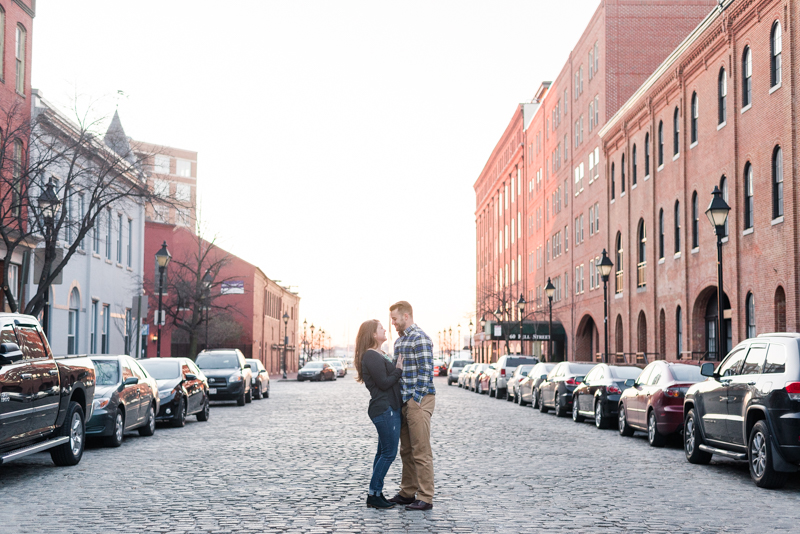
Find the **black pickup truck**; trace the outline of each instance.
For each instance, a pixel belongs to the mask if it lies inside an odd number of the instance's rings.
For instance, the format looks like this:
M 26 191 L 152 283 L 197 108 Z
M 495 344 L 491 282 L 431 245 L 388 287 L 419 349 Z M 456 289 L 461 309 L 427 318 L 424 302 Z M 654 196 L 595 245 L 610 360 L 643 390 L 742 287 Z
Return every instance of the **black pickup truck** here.
M 81 461 L 85 442 L 85 422 L 90 418 L 95 385 L 95 369 L 89 358 L 54 358 L 42 329 L 34 317 L 20 314 L 0 313 L 0 464 L 48 449 L 55 465 L 75 465 Z

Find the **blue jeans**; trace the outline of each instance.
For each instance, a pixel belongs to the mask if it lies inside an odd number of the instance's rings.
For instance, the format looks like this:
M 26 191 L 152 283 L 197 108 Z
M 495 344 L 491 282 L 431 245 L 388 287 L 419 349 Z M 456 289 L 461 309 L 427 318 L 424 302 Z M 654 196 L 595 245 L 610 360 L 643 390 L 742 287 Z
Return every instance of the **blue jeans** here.
M 383 414 L 371 419 L 377 430 L 379 440 L 375 457 L 373 463 L 373 472 L 369 487 L 369 495 L 380 495 L 383 490 L 384 479 L 397 454 L 400 434 L 401 420 L 401 412 L 393 410 L 390 406 Z

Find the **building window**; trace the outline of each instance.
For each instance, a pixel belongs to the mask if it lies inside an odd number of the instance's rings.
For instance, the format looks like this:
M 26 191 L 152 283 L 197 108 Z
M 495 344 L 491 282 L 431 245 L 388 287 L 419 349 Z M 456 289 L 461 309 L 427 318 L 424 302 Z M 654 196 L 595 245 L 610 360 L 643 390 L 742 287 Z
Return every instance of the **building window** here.
M 755 311 L 754 306 L 754 297 L 751 291 L 747 293 L 746 300 L 746 338 L 752 338 L 756 337 Z
M 132 245 L 133 231 L 133 223 L 132 219 L 128 219 L 128 231 L 127 254 L 127 266 L 132 268 L 132 249 L 133 243 Z
M 16 45 L 15 49 L 16 65 L 16 91 L 21 94 L 24 94 L 25 84 L 25 67 L 26 45 L 26 31 L 22 26 L 18 25 L 16 29 Z
M 625 168 L 626 170 L 625 161 L 625 154 L 623 153 L 621 157 L 620 177 L 621 193 L 624 195 L 626 186 L 626 181 Z
M 664 148 L 663 125 L 663 121 L 660 120 L 658 130 L 658 154 L 657 159 L 659 167 L 663 165 Z
M 637 278 L 637 287 L 646 287 L 646 227 L 643 219 L 640 219 L 638 231 L 638 253 Z
M 743 84 L 742 91 L 742 106 L 746 107 L 752 104 L 752 52 L 749 46 L 746 46 L 743 53 L 742 64 L 742 69 L 743 75 L 742 80 Z
M 674 209 L 674 251 L 677 255 L 681 250 L 680 241 L 681 234 L 680 213 L 680 205 L 679 201 L 676 201 Z
M 594 121 L 595 127 L 599 126 L 599 95 L 597 95 L 594 100 Z
M 589 212 L 590 232 L 590 236 L 594 235 L 594 206 L 590 206 L 589 208 Z
M 692 248 L 699 248 L 699 217 L 698 198 L 696 190 L 692 196 Z
M 784 216 L 783 201 L 783 178 L 782 151 L 780 146 L 776 146 L 773 152 L 772 163 L 772 187 L 773 219 Z
M 157 154 L 154 158 L 154 167 L 153 172 L 157 174 L 163 174 L 165 175 L 170 173 L 170 157 L 166 155 Z
M 663 207 L 659 213 L 659 259 L 663 259 L 665 254 L 665 250 L 664 243 L 665 239 L 664 216 L 664 212 Z
M 116 259 L 117 263 L 122 263 L 123 224 L 123 218 L 121 214 L 118 214 L 117 220 L 118 224 L 117 233 L 117 242 Z
M 636 186 L 637 182 L 637 148 L 634 143 L 632 150 L 632 185 Z
M 650 172 L 650 158 L 649 160 L 650 144 L 649 133 L 646 133 L 644 143 L 644 165 L 645 163 L 644 175 L 645 177 L 649 176 Z
M 107 221 L 106 244 L 106 258 L 110 260 L 112 259 L 112 244 L 113 226 L 113 222 L 110 210 L 107 210 Z
M 679 109 L 677 106 L 674 111 L 673 120 L 674 125 L 673 146 L 673 155 L 677 155 L 679 153 L 680 141 L 679 143 L 680 125 Z
M 101 354 L 109 354 L 110 311 L 110 306 L 104 303 L 102 313 L 103 314 L 102 321 Z
M 89 320 L 90 322 L 90 342 L 89 351 L 92 355 L 97 353 L 96 337 L 98 322 L 98 301 L 92 299 L 91 303 L 90 316 Z
M 771 87 L 775 87 L 781 83 L 781 59 L 782 43 L 781 26 L 779 21 L 776 21 L 773 25 L 771 35 L 771 60 L 770 64 L 771 82 Z
M 92 249 L 94 253 L 99 255 L 100 251 L 100 226 L 102 223 L 102 213 L 99 213 L 94 223 L 93 228 Z
M 725 69 L 721 68 L 719 73 L 718 82 L 718 124 L 722 124 L 726 122 L 727 116 L 727 108 L 726 104 L 727 94 L 727 75 Z
M 695 91 L 692 96 L 691 105 L 692 114 L 691 119 L 691 143 L 693 144 L 698 141 L 698 116 L 699 112 L 698 107 L 698 97 Z
M 615 282 L 615 293 L 619 294 L 623 292 L 623 255 L 623 244 L 620 231 L 618 232 L 616 238 L 616 243 Z
M 594 51 L 592 48 L 589 52 L 589 56 L 588 61 L 589 68 L 588 72 L 589 80 L 592 80 L 594 72 Z
M 593 129 L 594 125 L 594 103 L 592 100 L 589 105 L 589 131 L 590 133 Z
M 596 42 L 594 46 L 594 60 L 595 64 L 594 67 L 595 73 L 599 73 L 599 42 Z
M 599 233 L 599 202 L 595 204 L 595 208 L 594 212 L 595 216 L 595 233 Z
M 677 356 L 680 360 L 683 346 L 682 341 L 683 341 L 682 328 L 682 317 L 681 308 L 679 305 L 676 310 L 676 340 Z
M 80 297 L 78 293 L 77 288 L 73 288 L 70 295 L 68 315 L 67 344 L 67 354 L 77 354 L 79 337 L 79 323 Z
M 752 228 L 754 224 L 754 220 L 753 175 L 752 165 L 748 161 L 745 166 L 744 177 L 744 228 L 748 229 Z
M 191 177 L 191 161 L 187 160 L 180 159 L 176 159 L 176 175 L 183 177 Z
M 726 203 L 728 203 L 728 191 L 727 180 L 725 176 L 723 175 L 720 182 L 720 188 L 722 196 Z M 724 237 L 728 237 L 728 222 L 729 218 L 726 218 L 724 229 Z
M 615 165 L 612 161 L 611 168 L 611 199 L 614 200 L 615 198 Z

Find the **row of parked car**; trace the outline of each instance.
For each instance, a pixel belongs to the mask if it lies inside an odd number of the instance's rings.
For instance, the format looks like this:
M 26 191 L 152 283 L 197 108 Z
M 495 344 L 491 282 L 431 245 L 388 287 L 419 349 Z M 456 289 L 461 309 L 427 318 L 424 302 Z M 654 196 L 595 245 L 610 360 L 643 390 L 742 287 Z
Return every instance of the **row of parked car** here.
M 600 429 L 615 427 L 621 436 L 632 436 L 636 430 L 646 432 L 649 445 L 662 448 L 670 436 L 681 435 L 686 460 L 695 464 L 708 464 L 714 455 L 748 462 L 751 478 L 758 487 L 781 488 L 789 474 L 800 470 L 800 333 L 776 333 L 761 335 L 741 342 L 720 362 L 655 361 L 644 366 L 599 364 L 575 362 L 546 363 L 529 356 L 503 356 L 494 364 L 482 364 L 463 360 L 451 362 L 447 383 L 524 406 L 530 405 L 544 413 L 552 410 L 558 418 L 570 415 L 577 424 L 589 419 Z
M 347 367 L 342 359 L 335 358 L 307 362 L 298 372 L 297 377 L 297 381 L 334 381 L 339 377 L 344 377 L 347 373 Z

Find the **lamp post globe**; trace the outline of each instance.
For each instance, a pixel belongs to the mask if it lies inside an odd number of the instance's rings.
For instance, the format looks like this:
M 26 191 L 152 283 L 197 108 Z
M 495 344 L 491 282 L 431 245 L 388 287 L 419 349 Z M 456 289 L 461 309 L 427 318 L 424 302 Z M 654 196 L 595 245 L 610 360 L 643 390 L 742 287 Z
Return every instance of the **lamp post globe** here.
M 51 179 L 37 200 L 38 205 L 46 224 L 54 219 L 57 212 L 60 206 L 61 202 L 55 192 L 54 185 Z
M 717 240 L 717 276 L 718 280 L 717 289 L 717 351 L 716 359 L 719 360 L 725 353 L 727 347 L 723 347 L 723 337 L 722 333 L 724 324 L 724 292 L 722 258 L 722 240 L 725 234 L 725 224 L 730 211 L 730 207 L 725 201 L 719 188 L 715 185 L 712 195 L 712 199 L 705 213 L 714 228 Z
M 603 281 L 604 293 L 604 353 L 603 362 L 607 364 L 608 362 L 608 301 L 607 286 L 610 274 L 614 266 L 613 262 L 609 258 L 605 249 L 603 249 L 601 259 L 597 262 L 596 266 L 600 273 Z
M 552 305 L 553 299 L 555 292 L 555 287 L 552 283 L 551 279 L 548 277 L 547 283 L 545 287 L 545 293 L 548 299 L 549 303 L 549 328 L 548 335 L 549 339 L 548 344 L 549 361 L 553 362 L 553 350 L 552 327 Z
M 163 323 L 164 323 L 162 311 L 164 272 L 171 260 L 171 255 L 167 248 L 167 244 L 164 240 L 162 246 L 155 255 L 159 272 L 159 299 L 157 323 L 158 338 L 157 339 L 157 357 L 161 358 L 161 328 Z

